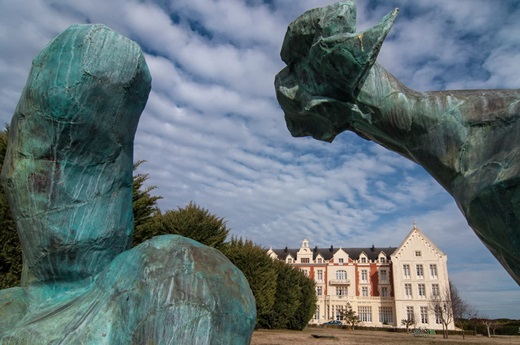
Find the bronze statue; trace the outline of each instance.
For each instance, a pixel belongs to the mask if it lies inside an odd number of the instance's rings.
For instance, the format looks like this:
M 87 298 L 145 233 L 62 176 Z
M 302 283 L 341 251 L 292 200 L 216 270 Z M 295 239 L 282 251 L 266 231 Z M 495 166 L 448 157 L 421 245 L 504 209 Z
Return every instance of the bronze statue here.
M 368 140 L 373 141 L 421 165 L 451 194 L 473 230 L 516 281 L 520 283 L 520 90 L 469 90 L 418 92 L 406 87 L 375 61 L 381 46 L 398 13 L 398 9 L 385 16 L 379 24 L 364 32 L 355 32 L 355 1 L 351 0 L 308 11 L 289 25 L 281 52 L 282 60 L 288 65 L 276 75 L 275 86 L 278 100 L 284 112 L 288 128 L 293 136 L 311 136 L 316 139 L 330 142 L 341 132 L 349 130 Z

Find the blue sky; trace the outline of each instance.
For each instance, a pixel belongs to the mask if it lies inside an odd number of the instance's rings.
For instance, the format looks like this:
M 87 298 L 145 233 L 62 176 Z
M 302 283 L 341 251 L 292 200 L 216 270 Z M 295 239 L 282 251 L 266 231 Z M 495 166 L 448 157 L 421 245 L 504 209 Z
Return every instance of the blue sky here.
M 332 1 L 298 0 L 249 1 L 229 0 L 140 0 L 86 1 L 0 0 L 0 121 L 8 124 L 28 74 L 32 58 L 49 41 L 73 23 L 102 23 L 138 42 L 144 49 L 153 80 L 149 101 L 140 121 L 135 143 L 135 159 L 146 160 L 139 170 L 150 175 L 149 184 L 157 186 L 161 210 L 180 208 L 192 201 L 226 219 L 233 235 L 244 237 L 266 247 L 297 247 L 305 237 L 311 245 L 352 247 L 371 246 L 398 246 L 412 228 L 414 222 L 448 257 L 449 274 L 464 298 L 479 309 L 483 316 L 520 318 L 520 289 L 474 235 L 449 195 L 420 167 L 399 156 L 349 133 L 341 134 L 331 145 L 308 138 L 292 138 L 286 128 L 282 112 L 276 101 L 273 84 L 275 74 L 284 67 L 279 53 L 287 25 L 305 10 L 326 5 Z M 508 88 L 520 88 L 520 5 L 518 1 L 458 0 L 419 1 L 415 0 L 359 0 L 357 30 L 365 30 L 397 6 L 401 11 L 381 51 L 378 62 L 408 86 L 417 90 Z

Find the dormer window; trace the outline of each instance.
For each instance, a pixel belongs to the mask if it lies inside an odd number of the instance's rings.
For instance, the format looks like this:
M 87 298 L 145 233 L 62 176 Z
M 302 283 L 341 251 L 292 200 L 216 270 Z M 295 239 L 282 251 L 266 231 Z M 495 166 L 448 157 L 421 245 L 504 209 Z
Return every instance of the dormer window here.
M 318 261 L 316 262 L 321 264 L 323 260 L 321 259 L 323 258 L 319 258 L 316 260 Z
M 293 262 L 292 258 L 288 258 L 287 261 L 289 264 Z
M 367 261 L 366 257 L 361 257 L 361 263 L 367 263 Z
M 386 258 L 382 256 L 382 257 L 379 258 L 380 263 L 385 263 L 386 262 Z
M 338 261 L 340 263 L 344 263 L 344 259 L 343 258 L 339 258 Z

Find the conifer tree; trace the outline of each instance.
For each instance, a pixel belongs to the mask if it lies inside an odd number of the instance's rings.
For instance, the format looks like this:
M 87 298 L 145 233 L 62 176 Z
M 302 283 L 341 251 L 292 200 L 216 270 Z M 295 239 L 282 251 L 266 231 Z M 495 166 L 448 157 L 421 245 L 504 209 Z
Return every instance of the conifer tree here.
M 277 270 L 273 261 L 267 254 L 266 249 L 254 244 L 252 241 L 232 238 L 228 244 L 224 249 L 223 252 L 234 265 L 243 272 L 256 299 L 257 317 L 257 326 L 264 328 L 270 328 L 269 316 L 272 312 L 275 301 L 275 297 L 277 280 Z
M 277 270 L 277 280 L 275 297 L 275 301 L 271 313 L 266 317 L 266 321 L 268 328 L 277 329 L 281 329 L 288 328 L 289 321 L 298 310 L 301 303 L 301 289 L 297 286 L 300 272 L 288 264 L 282 261 L 276 260 L 273 262 Z
M 299 305 L 296 311 L 288 321 L 288 328 L 295 330 L 303 330 L 315 313 L 317 300 L 315 289 L 315 282 L 306 276 L 303 272 L 297 271 L 297 279 L 295 282 L 295 289 L 299 289 Z
M 229 230 L 226 225 L 226 221 L 222 218 L 212 214 L 208 210 L 201 207 L 192 202 L 182 208 L 175 210 L 169 210 L 164 213 L 158 212 L 150 219 L 149 228 L 142 232 L 136 234 L 141 242 L 156 235 L 173 234 L 180 235 L 194 240 L 217 249 L 222 250 L 225 245 L 225 241 L 229 233 Z
M 16 286 L 20 284 L 21 273 L 22 269 L 22 254 L 21 247 L 15 223 L 2 186 L 0 186 L 0 289 L 3 289 Z M 0 172 L 2 167 L 6 152 L 8 139 L 8 127 L 4 131 L 0 132 Z
M 133 204 L 134 226 L 134 230 L 132 242 L 133 246 L 141 243 L 145 240 L 154 236 L 155 229 L 157 225 L 157 220 L 156 215 L 160 214 L 160 210 L 157 206 L 157 201 L 163 198 L 160 196 L 152 196 L 151 192 L 156 189 L 156 186 L 152 186 L 144 187 L 145 182 L 149 179 L 149 174 L 134 173 L 144 161 L 141 160 L 134 163 L 133 168 L 134 172 L 133 181 L 133 193 L 132 198 Z

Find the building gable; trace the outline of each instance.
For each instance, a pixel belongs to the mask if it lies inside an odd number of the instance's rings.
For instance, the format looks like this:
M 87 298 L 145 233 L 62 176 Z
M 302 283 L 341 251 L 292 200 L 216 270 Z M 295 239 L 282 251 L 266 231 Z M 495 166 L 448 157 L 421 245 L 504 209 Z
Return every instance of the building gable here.
M 413 228 L 395 252 L 391 255 L 392 259 L 410 260 L 414 260 L 417 258 L 422 258 L 439 259 L 445 257 L 445 255 L 423 232 L 414 224 Z

